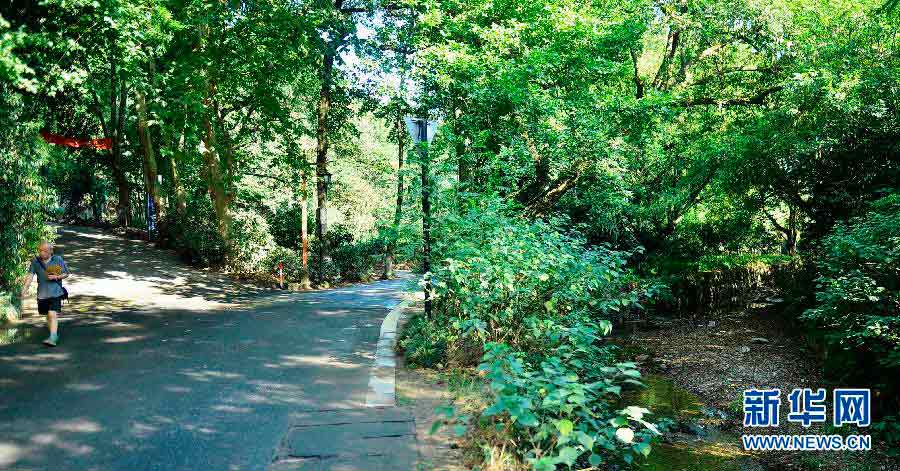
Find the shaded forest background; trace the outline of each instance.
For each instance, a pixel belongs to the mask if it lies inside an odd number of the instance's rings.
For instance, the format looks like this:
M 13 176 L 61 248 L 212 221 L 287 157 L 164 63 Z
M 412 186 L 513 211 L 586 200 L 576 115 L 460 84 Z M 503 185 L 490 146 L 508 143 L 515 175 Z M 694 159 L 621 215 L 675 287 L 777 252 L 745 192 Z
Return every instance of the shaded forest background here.
M 900 371 L 900 20 L 895 2 L 792 0 L 487 1 L 483 0 L 377 1 L 11 0 L 0 6 L 0 287 L 3 308 L 14 312 L 25 264 L 52 221 L 99 225 L 154 237 L 157 244 L 175 249 L 190 263 L 269 280 L 281 262 L 290 282 L 319 286 L 392 275 L 394 265 L 422 266 L 421 194 L 427 189 L 432 199 L 434 314 L 413 320 L 404 341 L 408 360 L 421 365 L 480 363 L 495 386 L 495 406 L 485 413 L 523 446 L 521 459 L 536 468 L 626 460 L 649 452 L 656 428 L 635 409 L 617 410 L 607 401 L 641 376 L 630 363 L 619 363 L 602 338 L 622 319 L 652 311 L 669 315 L 740 301 L 752 280 L 769 276 L 788 306 L 783 311 L 836 384 L 873 387 L 882 438 L 900 442 L 898 375 Z M 403 116 L 439 117 L 440 130 L 424 159 L 407 137 Z M 44 144 L 39 131 L 79 138 L 109 138 L 110 149 L 66 148 Z M 548 388 L 563 397 L 579 396 L 574 403 L 547 403 Z M 635 434 L 628 441 L 615 434 L 626 427 Z

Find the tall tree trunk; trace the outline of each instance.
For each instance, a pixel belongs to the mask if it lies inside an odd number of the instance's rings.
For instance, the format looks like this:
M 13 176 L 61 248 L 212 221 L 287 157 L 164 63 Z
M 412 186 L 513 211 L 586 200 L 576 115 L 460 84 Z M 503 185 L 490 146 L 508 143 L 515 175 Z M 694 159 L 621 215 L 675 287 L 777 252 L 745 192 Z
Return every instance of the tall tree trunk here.
M 221 165 L 215 132 L 210 115 L 213 113 L 209 97 L 206 101 L 207 108 L 203 121 L 203 143 L 204 175 L 207 181 L 208 189 L 217 220 L 217 230 L 226 247 L 226 255 L 230 257 L 232 246 L 230 236 L 230 222 L 229 201 L 227 193 L 226 184 Z M 209 96 L 215 95 L 215 86 L 211 84 L 209 88 Z
M 209 194 L 216 214 L 218 233 L 226 245 L 226 252 L 230 247 L 230 218 L 224 178 L 222 174 L 219 156 L 215 148 L 215 135 L 210 121 L 207 117 L 204 121 L 204 135 L 203 140 L 206 148 L 203 154 Z
M 465 149 L 465 145 L 462 141 L 455 144 L 455 149 L 458 162 L 458 176 L 459 182 L 464 189 L 469 182 L 471 179 L 471 166 L 466 156 Z
M 153 216 L 153 225 L 159 229 L 160 215 L 163 209 L 161 205 L 158 186 L 158 169 L 157 162 L 148 125 L 147 112 L 146 97 L 143 91 L 138 90 L 136 94 L 137 130 L 142 149 L 143 159 L 145 189 L 151 200 L 155 209 Z M 150 221 L 147 222 L 149 227 Z
M 90 176 L 91 180 L 91 204 L 94 224 L 98 226 L 102 224 L 102 220 L 104 201 L 104 192 L 99 187 L 98 179 L 95 173 Z
M 301 205 L 301 256 L 303 272 L 302 271 L 301 286 L 305 289 L 310 289 L 310 280 L 308 262 L 308 205 L 309 199 L 307 183 L 307 170 L 305 167 L 302 172 Z
M 205 77 L 206 95 L 203 101 L 204 108 L 202 119 L 201 139 L 204 147 L 202 151 L 204 164 L 203 173 L 214 210 L 217 223 L 217 231 L 225 246 L 226 263 L 230 262 L 234 253 L 230 230 L 231 222 L 230 206 L 231 198 L 228 188 L 233 163 L 230 155 L 226 155 L 227 167 L 223 170 L 222 154 L 217 137 L 216 123 L 222 124 L 218 104 L 216 73 L 210 68 L 203 67 L 201 71 Z M 210 26 L 202 25 L 199 31 L 200 43 L 205 43 L 211 36 Z M 214 43 L 210 49 L 216 48 Z M 214 37 L 210 42 L 215 43 Z
M 110 92 L 109 96 L 110 116 L 108 130 L 112 145 L 110 151 L 113 177 L 118 189 L 117 219 L 120 226 L 127 227 L 131 225 L 131 212 L 130 189 L 122 157 L 122 145 L 121 141 L 125 110 L 125 83 L 120 84 L 118 77 L 118 59 L 115 54 L 115 38 L 112 36 L 110 48 Z
M 130 186 L 122 166 L 121 157 L 121 152 L 118 144 L 114 143 L 111 151 L 112 155 L 112 164 L 113 178 L 116 184 L 118 191 L 117 220 L 119 225 L 123 227 L 129 227 L 131 224 L 131 215 Z
M 399 229 L 402 217 L 402 210 L 404 195 L 404 180 L 403 175 L 404 153 L 404 144 L 403 123 L 401 118 L 396 121 L 396 132 L 398 140 L 398 158 L 397 181 L 397 192 L 396 203 L 392 233 L 387 245 L 384 262 L 383 279 L 391 279 L 394 275 L 394 260 L 396 248 L 396 243 L 399 233 Z
M 316 235 L 318 242 L 318 253 L 319 267 L 317 281 L 321 285 L 324 281 L 324 269 L 329 257 L 329 250 L 326 238 L 328 229 L 327 212 L 327 156 L 329 148 L 329 133 L 328 122 L 331 103 L 331 85 L 335 55 L 334 51 L 327 49 L 323 57 L 322 79 L 317 114 L 317 134 L 316 167 L 317 181 L 316 185 L 317 197 L 316 224 Z
M 175 196 L 176 208 L 177 213 L 180 219 L 185 216 L 186 208 L 186 194 L 178 172 L 178 164 L 181 159 L 184 146 L 185 134 L 185 130 L 183 125 L 178 136 L 173 143 L 173 151 L 169 155 L 169 165 L 171 172 L 171 180 Z
M 798 211 L 796 206 L 790 203 L 788 207 L 789 210 L 786 243 L 787 254 L 791 256 L 796 256 L 796 248 L 798 236 L 798 232 L 797 228 L 798 224 Z

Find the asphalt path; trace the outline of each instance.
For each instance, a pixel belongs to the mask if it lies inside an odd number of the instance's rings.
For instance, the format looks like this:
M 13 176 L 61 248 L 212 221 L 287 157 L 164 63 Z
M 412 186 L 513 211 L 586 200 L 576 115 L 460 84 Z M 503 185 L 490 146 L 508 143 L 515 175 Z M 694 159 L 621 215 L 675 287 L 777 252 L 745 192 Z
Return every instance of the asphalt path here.
M 141 277 L 177 283 L 178 291 L 169 290 L 167 304 L 141 298 L 122 301 L 114 292 L 97 294 L 101 305 L 112 304 L 115 309 L 79 312 L 75 299 L 61 327 L 61 346 L 52 349 L 39 344 L 45 331 L 39 322 L 21 328 L 33 333 L 10 345 L 0 346 L 0 469 L 31 470 L 164 470 L 193 469 L 220 470 L 267 469 L 289 426 L 289 417 L 297 412 L 363 408 L 380 325 L 387 311 L 399 302 L 407 280 L 384 281 L 325 291 L 287 294 L 262 290 L 245 295 L 239 286 L 228 286 L 235 299 L 215 298 L 228 282 L 204 278 L 204 293 L 191 292 L 191 279 L 171 270 L 191 270 L 149 248 L 113 239 L 96 239 L 97 231 L 65 227 L 65 255 L 76 280 L 80 269 L 91 275 L 80 280 L 84 288 L 102 286 L 104 277 L 129 280 L 128 263 L 144 266 Z M 103 265 L 104 243 L 113 251 L 124 246 L 128 261 L 123 269 Z M 73 298 L 79 297 L 78 283 L 70 284 Z M 167 259 L 163 265 L 154 265 L 156 258 Z

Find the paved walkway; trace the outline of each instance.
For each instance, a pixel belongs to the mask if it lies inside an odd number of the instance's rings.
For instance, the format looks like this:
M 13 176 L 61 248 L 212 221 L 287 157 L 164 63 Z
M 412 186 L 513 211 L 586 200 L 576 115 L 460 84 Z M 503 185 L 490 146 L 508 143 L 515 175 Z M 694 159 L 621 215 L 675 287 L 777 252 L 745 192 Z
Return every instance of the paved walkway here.
M 394 280 L 320 292 L 286 293 L 246 288 L 218 276 L 184 267 L 172 256 L 137 242 L 120 240 L 91 229 L 65 227 L 61 229 L 63 253 L 74 274 L 68 285 L 74 299 L 61 326 L 62 346 L 51 350 L 38 343 L 44 327 L 35 327 L 17 343 L 0 347 L 0 469 L 157 470 L 331 469 L 336 470 L 411 470 L 416 457 L 414 435 L 408 434 L 410 417 L 401 410 L 364 407 L 382 317 L 397 303 L 406 281 Z

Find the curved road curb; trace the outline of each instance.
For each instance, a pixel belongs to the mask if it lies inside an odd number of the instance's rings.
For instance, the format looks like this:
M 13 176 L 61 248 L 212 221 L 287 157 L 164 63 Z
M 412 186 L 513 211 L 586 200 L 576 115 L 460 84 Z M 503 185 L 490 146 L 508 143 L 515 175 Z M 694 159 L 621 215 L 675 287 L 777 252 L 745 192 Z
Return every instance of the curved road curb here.
M 396 385 L 395 374 L 396 363 L 394 349 L 396 342 L 397 327 L 403 313 L 413 302 L 410 300 L 404 300 L 394 307 L 387 315 L 382 323 L 373 366 L 370 373 L 369 388 L 366 397 L 366 407 L 395 407 L 396 397 L 395 389 Z

